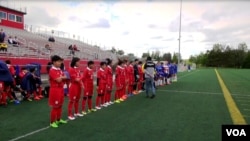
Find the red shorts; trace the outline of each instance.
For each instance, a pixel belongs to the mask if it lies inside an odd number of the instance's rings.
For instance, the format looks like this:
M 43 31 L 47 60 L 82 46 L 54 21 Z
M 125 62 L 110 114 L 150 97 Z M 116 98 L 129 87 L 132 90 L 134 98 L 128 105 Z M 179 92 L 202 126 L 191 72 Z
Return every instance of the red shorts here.
M 71 84 L 69 88 L 69 99 L 72 101 L 76 101 L 74 100 L 78 101 L 80 99 L 81 91 L 81 87 L 77 84 L 78 85 L 74 84 Z
M 111 82 L 107 82 L 106 89 L 106 91 L 112 91 L 113 84 L 112 80 Z
M 64 99 L 64 89 L 62 88 L 55 88 L 51 87 L 49 93 L 49 105 L 53 107 L 59 107 L 63 105 Z
M 92 96 L 93 94 L 93 87 L 91 88 L 92 87 L 88 88 L 85 88 L 84 91 L 84 97 L 88 96 Z
M 106 89 L 106 84 L 101 84 L 98 86 L 97 93 L 100 94 L 104 94 Z

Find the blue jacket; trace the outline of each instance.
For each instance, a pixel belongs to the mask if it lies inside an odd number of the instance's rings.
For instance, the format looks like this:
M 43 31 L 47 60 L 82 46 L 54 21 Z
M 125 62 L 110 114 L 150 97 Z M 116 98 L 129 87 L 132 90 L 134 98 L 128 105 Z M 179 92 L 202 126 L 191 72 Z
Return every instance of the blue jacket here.
M 4 62 L 0 60 L 0 81 L 5 82 L 13 82 L 13 79 L 5 62 Z

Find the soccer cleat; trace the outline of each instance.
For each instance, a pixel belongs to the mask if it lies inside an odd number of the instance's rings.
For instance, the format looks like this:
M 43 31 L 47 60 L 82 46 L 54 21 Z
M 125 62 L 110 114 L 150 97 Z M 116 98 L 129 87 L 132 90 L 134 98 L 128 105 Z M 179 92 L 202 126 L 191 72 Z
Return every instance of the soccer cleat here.
M 19 102 L 21 101 L 16 100 L 14 102 L 16 105 L 21 103 Z
M 98 110 L 100 110 L 102 108 L 98 106 L 94 107 Z
M 110 101 L 109 103 L 110 105 L 114 104 L 114 102 Z
M 45 96 L 40 95 L 37 97 L 42 98 Z
M 40 100 L 40 99 L 37 95 L 36 97 L 35 95 L 34 100 Z
M 14 102 L 14 99 L 12 99 L 9 101 L 10 103 Z
M 120 100 L 118 99 L 114 101 L 116 102 L 114 103 L 120 103 Z
M 84 111 L 83 112 L 82 110 L 82 114 L 85 115 L 88 113 Z
M 31 101 L 29 102 L 34 101 L 30 98 L 27 98 L 27 101 Z
M 58 128 L 58 126 L 56 122 L 54 122 L 50 124 L 50 127 L 54 128 Z
M 77 117 L 75 116 L 79 117 L 83 117 L 83 114 L 79 113 L 75 113 L 74 116 Z
M 101 106 L 103 107 L 107 107 L 109 106 L 105 103 Z
M 97 111 L 96 109 L 89 109 L 88 112 L 89 113 Z
M 66 120 L 61 119 L 58 121 L 56 121 L 60 124 L 66 124 L 68 122 Z
M 125 100 L 121 98 L 120 97 L 119 101 L 122 102 Z
M 69 118 L 67 119 L 71 120 L 75 120 L 75 117 L 71 115 L 67 117 Z

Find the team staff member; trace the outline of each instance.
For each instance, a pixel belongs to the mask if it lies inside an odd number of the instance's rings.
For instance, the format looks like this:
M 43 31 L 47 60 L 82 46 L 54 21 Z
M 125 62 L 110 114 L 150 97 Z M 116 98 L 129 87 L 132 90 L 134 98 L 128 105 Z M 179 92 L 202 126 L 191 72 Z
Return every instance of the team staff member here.
M 152 92 L 152 96 L 149 98 L 154 98 L 155 96 L 154 78 L 155 70 L 155 66 L 154 62 L 153 62 L 151 57 L 147 57 L 147 60 L 144 66 L 145 77 L 146 91 L 146 96 L 148 99 L 149 95 L 149 90 L 153 91 Z
M 63 91 L 64 80 L 67 79 L 60 68 L 61 64 L 62 64 L 63 60 L 60 56 L 55 55 L 51 57 L 52 67 L 49 72 L 50 91 L 49 92 L 49 106 L 51 107 L 50 118 L 50 126 L 54 128 L 57 128 L 59 124 L 64 124 L 68 122 L 66 121 L 61 119 L 62 113 L 62 108 L 64 101 L 64 89 Z

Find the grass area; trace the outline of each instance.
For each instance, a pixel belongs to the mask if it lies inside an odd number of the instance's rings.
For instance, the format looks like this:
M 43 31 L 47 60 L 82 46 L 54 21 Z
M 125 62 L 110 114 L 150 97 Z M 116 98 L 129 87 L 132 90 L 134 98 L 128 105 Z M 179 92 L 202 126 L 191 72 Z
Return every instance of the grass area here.
M 137 141 L 153 141 L 151 140 L 164 141 L 168 140 L 171 141 L 221 141 L 221 124 L 233 124 L 220 87 L 214 69 L 201 69 L 190 72 L 183 72 L 178 74 L 178 82 L 157 89 L 157 95 L 155 99 L 146 99 L 144 93 L 131 97 L 127 101 L 104 108 L 98 111 L 77 119 L 59 127 L 58 129 L 49 128 L 29 136 L 19 139 L 25 141 L 39 141 L 52 140 L 71 141 L 80 140 L 97 141 L 101 140 L 106 141 L 126 141 L 130 140 Z M 20 105 L 10 105 L 6 108 L 0 107 L 0 141 L 9 140 L 48 126 L 49 124 L 49 110 L 47 98 L 37 102 L 24 102 Z M 250 97 L 249 92 L 249 84 L 245 83 L 250 79 L 248 70 L 220 69 L 219 72 L 233 96 L 243 115 L 247 115 L 247 111 L 243 111 L 250 106 L 244 106 L 244 101 L 239 101 L 241 97 Z M 64 106 L 63 117 L 66 118 L 68 100 L 66 97 Z M 246 117 L 247 123 L 250 124 L 250 119 Z

